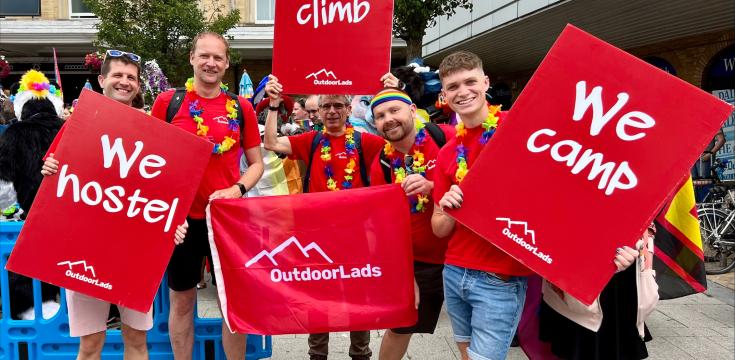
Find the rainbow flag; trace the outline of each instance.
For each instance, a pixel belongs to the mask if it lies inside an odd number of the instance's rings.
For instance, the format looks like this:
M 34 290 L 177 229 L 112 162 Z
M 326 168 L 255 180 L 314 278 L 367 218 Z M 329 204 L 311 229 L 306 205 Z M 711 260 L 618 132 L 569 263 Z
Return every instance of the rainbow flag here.
M 657 229 L 655 240 L 654 262 L 653 266 L 655 271 L 661 299 L 671 299 L 706 291 L 707 285 L 704 264 L 703 248 L 697 213 L 692 180 L 690 176 L 679 188 L 672 198 L 666 204 L 654 221 Z
M 62 85 L 61 81 L 59 68 L 58 65 L 56 50 L 57 49 L 53 48 L 54 62 L 55 80 L 58 85 L 59 89 L 59 91 L 63 93 Z

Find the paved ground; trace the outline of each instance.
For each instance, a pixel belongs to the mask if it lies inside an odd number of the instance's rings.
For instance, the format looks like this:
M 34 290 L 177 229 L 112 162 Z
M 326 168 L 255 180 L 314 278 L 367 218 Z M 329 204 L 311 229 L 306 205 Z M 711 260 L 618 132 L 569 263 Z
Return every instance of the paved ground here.
M 719 284 L 730 289 L 735 290 L 735 272 L 728 272 L 730 273 L 719 275 L 710 275 L 706 278 L 711 281 Z
M 651 359 L 735 360 L 735 273 L 711 277 L 708 292 L 673 300 L 661 301 L 647 323 L 654 339 L 647 344 Z M 436 332 L 432 335 L 416 335 L 412 341 L 407 356 L 403 359 L 440 360 L 460 359 L 453 341 L 450 325 L 446 313 L 442 312 Z M 307 335 L 282 335 L 273 337 L 273 360 L 301 360 L 307 358 Z M 210 284 L 206 289 L 200 290 L 199 317 L 218 317 L 219 313 L 217 308 L 214 290 Z M 330 359 L 348 359 L 349 333 L 333 333 L 330 340 Z M 371 345 L 376 360 L 383 331 L 373 331 Z M 507 359 L 528 359 L 519 348 L 512 348 Z

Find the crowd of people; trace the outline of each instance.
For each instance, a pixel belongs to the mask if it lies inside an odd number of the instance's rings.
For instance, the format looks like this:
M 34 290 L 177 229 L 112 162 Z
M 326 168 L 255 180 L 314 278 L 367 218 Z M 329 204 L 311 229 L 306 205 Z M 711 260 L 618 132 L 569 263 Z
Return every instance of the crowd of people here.
M 402 359 L 414 333 L 434 333 L 442 307 L 446 306 L 457 346 L 464 360 L 504 359 L 515 335 L 525 301 L 527 278 L 532 271 L 445 213 L 446 208 L 461 208 L 464 198 L 460 184 L 507 114 L 486 101 L 490 83 L 480 59 L 471 52 L 459 51 L 446 57 L 437 70 L 442 86 L 440 103 L 458 120 L 456 127 L 427 120 L 404 82 L 391 72 L 376 80 L 385 87 L 371 97 L 354 101 L 350 96 L 323 94 L 291 99 L 275 73 L 268 77 L 263 100 L 257 105 L 222 88 L 222 79 L 230 65 L 228 41 L 219 34 L 206 32 L 194 37 L 189 57 L 193 72 L 184 89 L 167 91 L 155 98 L 150 115 L 213 142 L 212 155 L 185 222 L 176 229 L 176 246 L 167 269 L 170 298 L 169 332 L 175 359 L 191 359 L 194 340 L 193 318 L 203 259 L 212 263 L 204 212 L 209 200 L 247 197 L 278 165 L 298 174 L 296 183 L 288 187 L 288 193 L 337 191 L 382 184 L 400 184 L 410 203 L 385 206 L 404 206 L 410 211 L 418 321 L 412 326 L 386 330 L 379 348 L 379 359 Z M 594 304 L 588 307 L 549 283 L 545 284 L 539 338 L 550 343 L 555 356 L 566 359 L 639 359 L 647 356 L 644 340 L 650 339 L 643 322 L 656 300 L 642 295 L 641 286 L 651 279 L 652 230 L 647 230 L 635 248 L 623 247 L 609 257 L 619 271 Z M 30 89 L 25 102 L 14 101 L 18 120 L 0 135 L 0 180 L 13 184 L 21 207 L 29 212 L 42 176 L 54 176 L 63 160 L 54 157 L 54 150 L 63 133 L 62 109 L 56 106 L 53 91 L 38 85 L 40 90 Z M 80 337 L 79 359 L 99 359 L 105 340 L 106 319 L 111 304 L 67 290 L 70 335 Z M 106 54 L 98 81 L 105 96 L 132 107 L 140 93 L 141 58 L 133 53 L 114 50 Z M 126 359 L 147 359 L 146 333 L 152 326 L 152 311 L 144 313 L 120 307 Z M 371 359 L 370 331 L 351 331 L 349 355 L 352 359 Z M 245 359 L 245 335 L 231 333 L 223 322 L 223 345 L 228 359 Z M 329 333 L 309 335 L 309 359 L 328 359 Z M 358 128 L 347 119 L 360 103 L 369 110 L 376 135 Z M 285 176 L 275 183 L 289 182 Z M 33 84 L 45 83 L 39 78 Z

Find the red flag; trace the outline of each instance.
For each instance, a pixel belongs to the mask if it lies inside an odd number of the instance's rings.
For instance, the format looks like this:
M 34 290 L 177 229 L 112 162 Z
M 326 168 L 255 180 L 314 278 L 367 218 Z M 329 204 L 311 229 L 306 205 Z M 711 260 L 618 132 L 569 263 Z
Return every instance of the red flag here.
M 55 48 L 53 48 L 54 61 L 55 79 L 56 82 L 59 88 L 59 91 L 63 93 L 62 85 L 58 65 L 57 57 Z
M 417 315 L 414 305 L 412 259 L 409 213 L 404 205 L 407 200 L 401 188 L 394 185 L 299 195 L 213 201 L 208 209 L 208 223 L 218 294 L 221 301 L 225 320 L 232 331 L 267 335 L 379 329 L 406 326 L 415 323 Z

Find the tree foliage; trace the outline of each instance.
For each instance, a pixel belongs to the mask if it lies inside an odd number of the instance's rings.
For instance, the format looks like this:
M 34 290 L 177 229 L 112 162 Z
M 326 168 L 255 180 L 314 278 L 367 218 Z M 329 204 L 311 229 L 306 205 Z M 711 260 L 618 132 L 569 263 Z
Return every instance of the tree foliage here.
M 472 0 L 394 0 L 394 7 L 393 29 L 394 35 L 406 41 L 408 45 L 407 61 L 421 55 L 421 49 L 426 29 L 435 25 L 438 18 L 445 15 L 449 17 L 455 14 L 457 8 L 472 9 Z
M 181 86 L 191 72 L 188 53 L 194 36 L 203 31 L 211 31 L 222 34 L 236 25 L 241 17 L 239 11 L 235 10 L 225 13 L 226 7 L 218 0 L 214 0 L 208 8 L 199 7 L 199 0 L 82 0 L 99 19 L 96 45 L 104 49 L 114 48 L 135 53 L 141 56 L 144 61 L 156 59 L 162 70 L 173 84 Z

